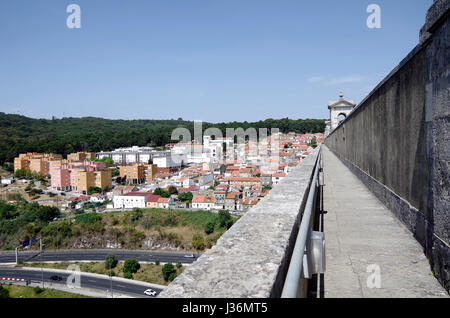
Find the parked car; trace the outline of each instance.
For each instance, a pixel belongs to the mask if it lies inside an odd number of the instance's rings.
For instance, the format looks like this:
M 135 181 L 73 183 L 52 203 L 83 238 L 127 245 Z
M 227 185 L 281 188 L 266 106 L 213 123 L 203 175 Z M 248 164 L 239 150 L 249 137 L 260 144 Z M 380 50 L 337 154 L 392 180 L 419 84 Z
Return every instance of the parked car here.
M 151 289 L 148 289 L 144 291 L 144 294 L 148 296 L 156 296 L 156 291 L 155 291 Z

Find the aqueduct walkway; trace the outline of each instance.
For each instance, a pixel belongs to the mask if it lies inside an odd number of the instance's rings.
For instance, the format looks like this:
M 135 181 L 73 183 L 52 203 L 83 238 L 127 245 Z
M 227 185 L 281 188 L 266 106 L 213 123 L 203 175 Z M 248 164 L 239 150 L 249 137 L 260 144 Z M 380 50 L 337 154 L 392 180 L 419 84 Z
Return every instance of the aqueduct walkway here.
M 325 283 L 325 297 L 336 297 L 340 298 L 355 297 L 381 297 L 385 298 L 408 297 L 448 297 L 448 294 L 433 275 L 422 248 L 409 231 L 375 196 L 327 147 L 323 145 L 325 183 L 324 192 L 324 207 L 328 212 L 325 216 L 326 262 Z M 380 288 L 369 288 L 367 282 L 370 275 L 374 273 L 375 266 L 379 266 L 380 272 Z M 367 272 L 369 265 L 372 265 L 372 272 Z

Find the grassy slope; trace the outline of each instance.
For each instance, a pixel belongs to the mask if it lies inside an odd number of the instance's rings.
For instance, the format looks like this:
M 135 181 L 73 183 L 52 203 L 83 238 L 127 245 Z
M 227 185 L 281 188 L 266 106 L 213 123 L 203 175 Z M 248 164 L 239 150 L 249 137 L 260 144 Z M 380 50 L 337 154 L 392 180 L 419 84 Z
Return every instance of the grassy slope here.
M 52 289 L 44 289 L 42 292 L 38 293 L 31 287 L 11 285 L 1 285 L 9 291 L 9 297 L 12 298 L 89 298 L 86 296 L 80 295 Z
M 83 247 L 88 248 L 104 248 L 107 240 L 116 243 L 120 243 L 122 248 L 138 249 L 143 248 L 149 248 L 142 243 L 150 238 L 154 245 L 161 245 L 157 248 L 169 247 L 192 251 L 191 241 L 194 234 L 199 234 L 205 239 L 206 247 L 211 247 L 223 233 L 226 229 L 220 228 L 217 221 L 214 233 L 207 235 L 204 230 L 205 226 L 208 222 L 217 220 L 217 214 L 205 211 L 188 211 L 153 209 L 143 210 L 142 216 L 137 219 L 133 219 L 133 212 L 109 212 L 95 215 L 100 219 L 90 224 L 79 224 L 66 220 L 53 222 L 36 233 L 27 232 L 36 228 L 30 224 L 17 230 L 0 241 L 0 249 L 6 249 L 17 244 L 27 236 L 43 236 L 43 240 L 47 250 L 56 248 L 56 236 L 58 228 L 58 247 L 66 249 Z M 89 246 L 81 245 L 82 241 L 89 243 Z
M 168 285 L 168 282 L 165 281 L 162 275 L 162 265 L 146 264 L 141 264 L 139 269 L 137 273 L 133 274 L 133 279 L 135 280 L 162 285 Z M 109 275 L 109 269 L 105 269 L 105 262 L 92 262 L 90 263 L 64 263 L 46 264 L 42 264 L 42 267 L 46 268 L 63 269 L 65 270 L 71 264 L 75 264 L 79 266 L 82 272 L 94 273 L 98 274 Z M 116 267 L 112 269 L 112 275 L 118 277 L 124 277 L 123 268 L 123 262 L 119 262 Z M 25 264 L 21 266 L 34 267 L 41 267 L 41 264 L 37 263 L 31 264 Z M 177 269 L 177 275 L 181 274 L 185 268 L 183 267 Z

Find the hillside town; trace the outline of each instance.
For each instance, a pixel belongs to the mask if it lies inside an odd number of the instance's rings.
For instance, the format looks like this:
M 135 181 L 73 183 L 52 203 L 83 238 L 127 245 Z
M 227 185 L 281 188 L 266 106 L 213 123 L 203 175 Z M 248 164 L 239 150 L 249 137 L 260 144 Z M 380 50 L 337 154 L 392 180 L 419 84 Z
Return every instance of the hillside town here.
M 57 206 L 63 211 L 90 210 L 98 212 L 152 208 L 167 209 L 189 209 L 215 211 L 224 210 L 236 213 L 242 213 L 254 206 L 269 193 L 273 186 L 284 179 L 290 171 L 302 161 L 325 137 L 322 133 L 310 134 L 279 134 L 255 143 L 248 140 L 241 145 L 234 145 L 232 139 L 223 138 L 214 139 L 210 136 L 203 136 L 203 144 L 167 144 L 163 148 L 141 147 L 120 148 L 113 151 L 96 153 L 88 152 L 69 153 L 66 158 L 59 154 L 28 153 L 19 155 L 14 161 L 14 178 L 3 178 L 1 182 L 5 186 L 15 183 L 27 184 L 27 189 L 30 199 L 40 204 Z M 272 137 L 278 137 L 275 152 L 271 143 Z M 272 149 L 269 156 L 260 149 Z M 252 147 L 260 150 L 252 153 Z

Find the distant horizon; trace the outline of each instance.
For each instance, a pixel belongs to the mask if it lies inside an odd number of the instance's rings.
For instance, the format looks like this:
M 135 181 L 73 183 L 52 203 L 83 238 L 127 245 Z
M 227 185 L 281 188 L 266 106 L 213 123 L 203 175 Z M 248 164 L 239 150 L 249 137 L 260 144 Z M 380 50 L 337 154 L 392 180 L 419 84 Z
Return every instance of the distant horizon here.
M 76 119 L 91 118 L 109 120 L 120 120 L 127 121 L 142 120 L 165 121 L 176 121 L 180 120 L 188 122 L 193 122 L 199 120 L 206 123 L 221 123 L 244 122 L 250 122 L 248 123 L 270 120 L 268 119 L 276 120 L 280 120 L 286 118 L 290 120 L 323 120 L 325 121 L 329 119 L 323 118 L 295 118 L 285 117 L 281 118 L 275 117 L 271 117 L 260 120 L 250 121 L 243 120 L 223 121 L 220 122 L 204 121 L 200 119 L 196 119 L 192 120 L 183 118 L 179 119 L 171 118 L 172 119 L 162 118 L 164 119 L 146 118 L 125 119 L 117 118 L 109 118 L 94 116 L 81 116 L 83 117 L 74 116 L 62 117 L 54 116 L 56 121 L 57 120 L 74 118 Z M 32 117 L 16 113 L 7 113 L 2 111 L 0 114 L 11 115 L 15 115 L 24 117 L 36 120 L 52 120 L 52 117 L 48 118 L 42 117 Z

